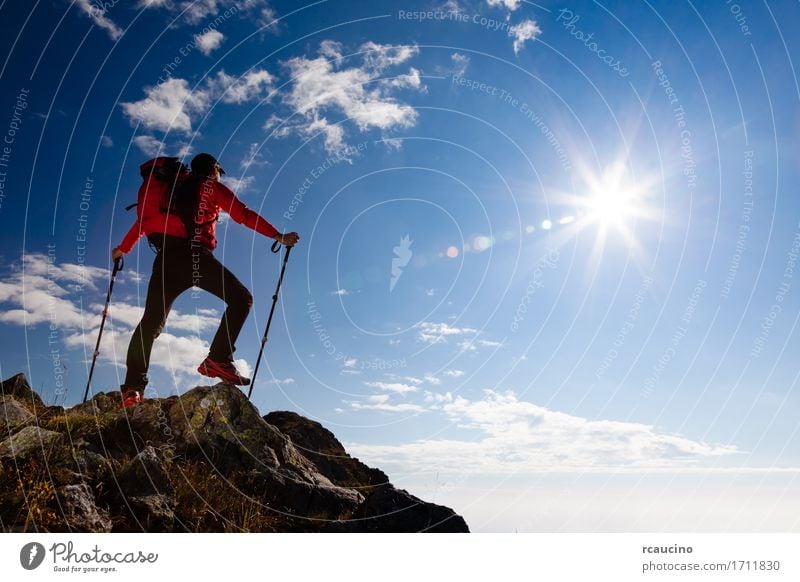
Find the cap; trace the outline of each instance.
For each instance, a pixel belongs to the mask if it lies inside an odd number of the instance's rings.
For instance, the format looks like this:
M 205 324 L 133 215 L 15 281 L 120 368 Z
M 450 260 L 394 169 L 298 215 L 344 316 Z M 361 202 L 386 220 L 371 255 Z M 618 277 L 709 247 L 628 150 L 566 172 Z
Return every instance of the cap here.
M 191 168 L 193 173 L 200 175 L 207 176 L 211 174 L 214 167 L 216 166 L 219 170 L 221 175 L 226 173 L 217 160 L 213 155 L 206 153 L 200 153 L 193 158 L 191 162 Z

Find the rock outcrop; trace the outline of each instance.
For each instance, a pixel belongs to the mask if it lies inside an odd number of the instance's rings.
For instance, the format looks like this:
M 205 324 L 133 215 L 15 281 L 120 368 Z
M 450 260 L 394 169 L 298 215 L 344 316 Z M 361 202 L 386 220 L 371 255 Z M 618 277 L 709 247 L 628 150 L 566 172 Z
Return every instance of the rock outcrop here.
M 239 388 L 224 383 L 193 389 L 180 396 L 147 400 L 123 411 L 119 392 L 99 393 L 91 400 L 68 409 L 46 405 L 21 373 L 3 382 L 0 392 L 0 531 L 95 532 L 270 532 L 468 532 L 466 522 L 449 508 L 425 502 L 392 485 L 385 474 L 350 456 L 332 433 L 317 423 L 291 412 L 273 412 L 262 418 Z

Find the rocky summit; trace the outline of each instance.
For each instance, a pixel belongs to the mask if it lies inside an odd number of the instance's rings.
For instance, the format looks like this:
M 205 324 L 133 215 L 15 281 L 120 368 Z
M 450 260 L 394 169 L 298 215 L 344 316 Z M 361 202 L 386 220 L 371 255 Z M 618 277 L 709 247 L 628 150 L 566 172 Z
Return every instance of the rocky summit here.
M 392 485 L 385 474 L 350 456 L 333 434 L 318 423 L 291 412 L 274 412 L 262 417 L 238 387 L 223 383 L 195 388 L 179 396 L 151 399 L 122 410 L 120 392 L 99 393 L 91 400 L 68 409 L 46 405 L 21 373 L 3 382 L 0 393 L 0 530 L 11 532 L 469 532 L 466 522 L 449 508 L 423 501 Z

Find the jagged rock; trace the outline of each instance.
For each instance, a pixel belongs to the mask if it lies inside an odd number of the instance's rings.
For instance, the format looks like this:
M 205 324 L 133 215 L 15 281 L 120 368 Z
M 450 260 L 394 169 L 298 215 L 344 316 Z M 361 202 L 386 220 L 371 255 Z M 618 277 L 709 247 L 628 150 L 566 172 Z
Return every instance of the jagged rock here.
M 416 532 L 458 533 L 468 531 L 468 527 L 463 518 L 447 507 L 425 502 L 403 490 L 399 490 L 390 484 L 385 484 L 375 489 L 367 498 L 365 502 L 353 516 L 353 521 L 343 523 L 335 531 Z
M 70 529 L 81 532 L 110 532 L 112 525 L 107 512 L 97 508 L 94 495 L 87 483 L 64 485 L 58 489 L 58 495 L 64 518 Z
M 148 446 L 122 467 L 117 476 L 117 480 L 124 493 L 133 496 L 137 495 L 144 496 L 158 493 L 170 495 L 174 494 L 174 488 L 167 472 L 163 465 L 163 461 L 152 446 Z
M 264 417 L 267 422 L 276 426 L 280 432 L 289 437 L 292 443 L 318 470 L 335 484 L 345 487 L 359 487 L 383 484 L 389 481 L 384 473 L 376 469 L 372 469 L 349 455 L 333 434 L 319 423 L 303 417 L 295 413 L 286 411 L 278 411 L 270 413 Z
M 24 424 L 33 420 L 34 416 L 27 408 L 14 397 L 9 395 L 2 395 L 0 398 L 0 423 L 19 425 Z
M 95 394 L 89 401 L 76 405 L 70 409 L 73 413 L 90 414 L 101 414 L 114 411 L 115 412 L 119 410 L 122 400 L 120 391 L 114 391 L 107 393 L 101 393 Z
M 332 531 L 381 531 L 404 532 L 425 531 L 448 532 L 468 532 L 468 527 L 462 518 L 446 507 L 424 502 L 403 490 L 396 489 L 382 471 L 371 468 L 349 455 L 334 435 L 320 424 L 292 412 L 278 411 L 266 415 L 265 419 L 290 438 L 293 443 L 316 467 L 323 474 L 338 485 L 358 488 L 366 498 L 353 514 L 351 521 L 331 523 L 327 528 Z
M 119 391 L 96 394 L 91 400 L 66 410 L 41 404 L 41 399 L 28 387 L 23 375 L 2 383 L 7 392 L 2 402 L 23 422 L 38 423 L 16 430 L 0 442 L 0 526 L 7 531 L 367 531 L 469 531 L 462 519 L 447 508 L 427 503 L 391 485 L 385 474 L 350 457 L 334 435 L 319 424 L 289 412 L 278 412 L 262 417 L 240 388 L 223 383 L 195 388 L 182 395 L 149 400 L 121 410 Z
M 63 436 L 59 433 L 41 428 L 37 426 L 27 426 L 0 443 L 0 458 L 6 458 L 23 459 L 32 454 L 39 454 L 44 453 L 45 457 L 58 447 L 57 446 L 63 442 Z
M 31 389 L 25 376 L 22 372 L 0 383 L 0 394 L 13 397 L 25 406 L 30 407 L 34 409 L 39 408 L 46 408 L 40 396 Z
M 132 531 L 172 531 L 175 520 L 175 515 L 173 509 L 175 502 L 174 498 L 168 496 L 156 494 L 139 497 L 137 496 L 125 498 L 129 505 L 139 527 L 136 528 Z

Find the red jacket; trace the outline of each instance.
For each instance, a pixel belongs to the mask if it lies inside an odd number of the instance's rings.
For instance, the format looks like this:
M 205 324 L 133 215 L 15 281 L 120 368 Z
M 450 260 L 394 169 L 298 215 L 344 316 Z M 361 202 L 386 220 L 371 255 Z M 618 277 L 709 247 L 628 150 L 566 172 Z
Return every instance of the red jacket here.
M 231 190 L 219 181 L 208 179 L 200 184 L 198 195 L 198 208 L 195 231 L 191 235 L 200 243 L 212 250 L 216 248 L 216 224 L 220 211 L 226 211 L 234 221 L 273 239 L 279 232 L 275 227 L 241 202 Z M 188 239 L 184 223 L 176 213 L 160 215 L 144 222 L 137 219 L 118 247 L 124 253 L 129 253 L 141 236 L 153 233 L 163 233 Z

